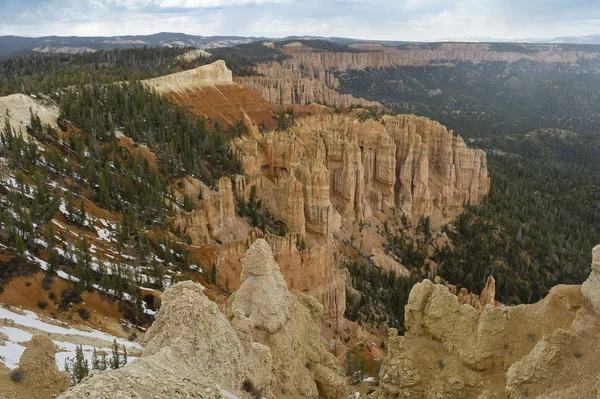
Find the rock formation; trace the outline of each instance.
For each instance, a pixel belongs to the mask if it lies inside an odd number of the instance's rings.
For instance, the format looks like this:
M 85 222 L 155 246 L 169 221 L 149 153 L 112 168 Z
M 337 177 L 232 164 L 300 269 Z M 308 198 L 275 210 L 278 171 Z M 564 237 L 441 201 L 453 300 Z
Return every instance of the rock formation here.
M 249 249 L 243 261 L 243 281 L 238 291 L 231 297 L 227 309 L 227 317 L 204 295 L 202 286 L 189 281 L 177 283 L 163 294 L 161 307 L 156 320 L 146 335 L 147 344 L 140 359 L 120 369 L 106 372 L 97 372 L 63 394 L 59 398 L 120 398 L 141 397 L 164 398 L 215 398 L 250 397 L 246 390 L 270 398 L 347 398 L 347 389 L 337 360 L 326 349 L 320 334 L 321 305 L 313 298 L 298 292 L 289 292 L 266 240 L 258 239 Z
M 55 356 L 58 349 L 52 340 L 46 336 L 42 335 L 34 335 L 28 344 L 20 359 L 19 368 L 23 373 L 23 380 L 18 382 L 11 381 L 10 374 L 12 372 L 5 367 L 0 371 L 0 397 L 8 399 L 16 398 L 33 398 L 46 399 L 55 398 L 59 393 L 64 391 L 70 384 L 70 378 L 68 373 L 59 371 L 56 363 Z
M 347 391 L 341 368 L 335 357 L 325 350 L 324 342 L 317 327 L 322 317 L 322 307 L 315 298 L 299 292 L 289 292 L 268 244 L 265 240 L 259 239 L 251 246 L 243 260 L 242 285 L 230 298 L 227 313 L 233 325 L 244 326 L 241 331 L 245 334 L 251 334 L 258 342 L 269 347 L 272 355 L 272 371 L 277 382 L 275 387 L 276 397 L 281 397 L 280 392 L 297 392 L 299 397 L 308 398 L 326 397 L 331 398 L 345 398 Z
M 489 303 L 478 310 L 467 303 L 460 304 L 459 299 L 444 286 L 426 280 L 413 286 L 405 312 L 407 332 L 404 336 L 398 336 L 395 330 L 390 331 L 389 350 L 380 373 L 380 387 L 372 397 L 380 399 L 404 397 L 429 398 L 569 398 L 592 399 L 600 396 L 600 365 L 596 360 L 600 354 L 600 318 L 593 305 L 598 299 L 598 281 L 588 280 L 587 287 L 559 285 L 553 288 L 546 298 L 533 305 L 505 306 L 494 306 L 491 281 L 486 286 L 485 300 Z M 595 247 L 595 263 L 600 248 Z
M 346 283 L 350 281 L 346 269 L 337 267 L 340 262 L 336 259 L 336 255 L 339 251 L 337 242 L 333 241 L 309 248 L 299 249 L 298 244 L 302 241 L 299 235 L 292 233 L 282 236 L 270 234 L 265 234 L 256 229 L 250 233 L 246 242 L 232 242 L 223 246 L 218 249 L 215 261 L 217 268 L 236 266 L 239 254 L 244 252 L 258 239 L 265 239 L 271 247 L 276 261 L 279 265 L 283 276 L 290 290 L 296 290 L 314 297 L 323 305 L 323 321 L 337 325 L 343 321 L 346 308 Z
M 600 52 L 565 50 L 558 45 L 539 45 L 534 49 L 523 51 L 496 51 L 487 43 L 444 43 L 436 44 L 430 48 L 423 48 L 416 46 L 401 49 L 370 43 L 356 43 L 349 46 L 359 52 L 320 52 L 298 42 L 285 45 L 281 50 L 292 57 L 279 62 L 274 61 L 260 64 L 255 68 L 260 76 L 238 78 L 239 82 L 255 89 L 268 100 L 276 104 L 305 104 L 311 101 L 320 101 L 330 105 L 347 106 L 352 104 L 363 105 L 377 105 L 377 103 L 337 93 L 339 83 L 334 75 L 334 71 L 343 71 L 351 69 L 380 68 L 395 66 L 425 66 L 431 63 L 452 66 L 451 62 L 473 62 L 500 61 L 513 62 L 524 59 L 544 63 L 564 63 L 575 65 L 580 61 L 600 58 Z
M 439 223 L 459 213 L 465 205 L 478 203 L 487 195 L 489 184 L 485 152 L 468 149 L 460 137 L 454 136 L 438 123 L 425 118 L 410 115 L 386 116 L 382 122 L 371 120 L 360 122 L 355 115 L 330 114 L 303 118 L 288 132 L 267 133 L 239 140 L 233 144 L 240 154 L 248 180 L 235 189 L 243 192 L 251 185 L 255 185 L 260 197 L 265 200 L 276 217 L 283 219 L 291 230 L 301 236 L 331 237 L 344 225 L 369 221 L 376 213 L 394 213 L 416 219 L 422 216 L 430 216 Z
M 268 102 L 257 92 L 232 81 L 232 74 L 223 61 L 216 61 L 214 63 L 189 70 L 143 81 L 149 86 L 153 88 L 159 93 L 164 95 L 177 104 L 188 109 L 194 114 L 207 117 L 213 121 L 218 121 L 225 126 L 249 119 L 257 123 L 264 122 L 267 127 L 274 126 L 272 116 L 275 106 Z
M 591 273 L 587 280 L 583 283 L 582 288 L 582 293 L 586 298 L 593 306 L 596 313 L 600 314 L 600 245 L 594 248 L 592 257 L 593 259 L 591 269 L 592 267 Z
M 369 101 L 362 98 L 356 98 L 349 94 L 342 94 L 327 85 L 323 82 L 317 80 L 301 78 L 295 79 L 258 76 L 236 78 L 236 81 L 259 92 L 265 99 L 274 104 L 283 105 L 289 105 L 293 104 L 304 105 L 315 102 L 332 106 L 348 107 L 352 105 L 365 106 L 363 107 L 372 106 L 381 107 L 380 103 L 373 101 Z

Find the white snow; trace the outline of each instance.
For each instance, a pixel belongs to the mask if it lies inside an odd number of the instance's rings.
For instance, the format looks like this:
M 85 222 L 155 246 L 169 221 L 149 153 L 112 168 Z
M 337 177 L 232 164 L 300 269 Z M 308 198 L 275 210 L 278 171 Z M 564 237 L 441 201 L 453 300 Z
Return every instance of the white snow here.
M 6 367 L 13 368 L 17 367 L 21 356 L 25 349 L 25 347 L 17 343 L 28 342 L 33 335 L 20 329 L 11 327 L 0 327 L 0 332 L 6 335 L 8 338 L 4 345 L 0 345 L 0 358 L 1 356 Z
M 101 227 L 94 226 L 94 227 L 96 230 L 98 235 L 102 240 L 110 242 L 111 240 L 111 234 L 109 230 L 104 228 L 99 228 Z
M 85 337 L 102 339 L 111 344 L 115 338 L 119 345 L 124 345 L 129 348 L 140 349 L 142 347 L 138 344 L 121 338 L 117 338 L 111 335 L 92 329 L 89 331 L 81 331 L 68 326 L 64 327 L 57 325 L 47 323 L 39 319 L 37 315 L 33 312 L 25 310 L 23 315 L 12 312 L 0 306 L 0 318 L 12 320 L 15 324 L 33 328 L 50 333 L 53 333 L 69 335 L 77 335 Z M 53 319 L 49 319 L 60 324 L 61 322 Z

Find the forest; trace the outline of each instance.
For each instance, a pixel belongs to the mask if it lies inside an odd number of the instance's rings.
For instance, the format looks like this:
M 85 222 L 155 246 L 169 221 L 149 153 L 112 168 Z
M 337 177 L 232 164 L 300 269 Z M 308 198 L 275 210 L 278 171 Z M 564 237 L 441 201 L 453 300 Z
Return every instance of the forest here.
M 0 58 L 0 96 L 16 93 L 30 94 L 35 93 L 51 93 L 60 88 L 89 84 L 104 84 L 125 81 L 147 79 L 197 67 L 223 59 L 236 76 L 256 74 L 254 67 L 256 63 L 271 60 L 280 61 L 288 57 L 277 49 L 264 46 L 261 42 L 211 50 L 212 57 L 199 57 L 189 61 L 179 56 L 195 48 L 183 47 L 149 47 L 118 49 L 81 54 L 29 54 Z
M 453 68 L 431 65 L 424 67 L 400 67 L 338 72 L 342 91 L 382 102 L 393 112 L 412 113 L 437 119 L 466 139 L 468 146 L 486 150 L 492 189 L 485 203 L 470 207 L 456 220 L 443 227 L 443 231 L 449 238 L 449 244 L 428 257 L 439 265 L 437 274 L 450 283 L 478 294 L 484 286 L 488 275 L 496 278 L 496 299 L 507 304 L 532 303 L 544 297 L 552 286 L 559 284 L 580 284 L 588 277 L 592 247 L 600 242 L 600 131 L 600 110 L 597 99 L 600 82 L 596 61 L 586 61 L 577 66 L 520 61 L 512 63 L 488 62 L 477 64 L 459 63 Z M 412 279 L 430 278 L 425 262 L 419 265 L 430 242 L 411 239 L 399 227 L 387 234 L 386 251 L 406 264 L 418 266 L 409 268 Z M 375 270 L 358 271 L 350 266 L 354 287 L 367 292 L 368 301 L 380 304 L 390 300 L 387 291 L 402 282 Z M 393 322 L 404 316 L 392 306 L 389 311 Z

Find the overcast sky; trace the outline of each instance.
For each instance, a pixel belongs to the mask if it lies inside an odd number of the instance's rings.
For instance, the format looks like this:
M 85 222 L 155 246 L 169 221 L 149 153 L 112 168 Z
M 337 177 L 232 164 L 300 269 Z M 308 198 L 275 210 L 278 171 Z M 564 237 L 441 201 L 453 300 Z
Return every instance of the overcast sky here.
M 318 35 L 385 40 L 431 40 L 449 38 L 493 37 L 498 38 L 550 38 L 558 36 L 600 34 L 600 0 L 341 0 L 77 0 L 0 0 L 0 35 L 41 36 L 47 35 L 112 36 L 131 34 L 149 34 L 164 31 L 203 35 L 228 35 L 282 37 L 290 35 Z

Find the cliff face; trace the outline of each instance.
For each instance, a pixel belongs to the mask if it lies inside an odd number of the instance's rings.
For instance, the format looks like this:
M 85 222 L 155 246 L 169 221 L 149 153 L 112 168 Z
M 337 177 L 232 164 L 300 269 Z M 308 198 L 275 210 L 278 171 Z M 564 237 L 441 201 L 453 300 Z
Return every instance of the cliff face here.
M 261 77 L 238 78 L 239 82 L 255 89 L 265 98 L 274 104 L 305 104 L 311 101 L 320 101 L 330 105 L 347 106 L 352 104 L 361 105 L 380 105 L 377 103 L 336 93 L 339 83 L 332 71 L 342 71 L 350 69 L 381 68 L 396 66 L 424 66 L 433 62 L 459 62 L 468 61 L 474 63 L 494 61 L 512 62 L 524 59 L 544 63 L 562 63 L 575 64 L 579 61 L 600 58 L 600 53 L 583 51 L 565 50 L 557 46 L 541 45 L 523 52 L 496 51 L 486 43 L 441 43 L 434 49 L 423 49 L 415 46 L 404 49 L 399 49 L 368 43 L 354 43 L 350 47 L 366 52 L 317 52 L 297 42 L 297 45 L 287 45 L 281 50 L 292 57 L 279 62 L 271 62 L 260 64 L 255 68 Z
M 504 398 L 596 398 L 600 393 L 600 365 L 596 360 L 600 354 L 600 317 L 593 305 L 598 301 L 598 282 L 588 280 L 585 288 L 578 286 L 555 286 L 545 299 L 535 304 L 510 307 L 494 305 L 490 297 L 493 291 L 490 283 L 486 288 L 485 300 L 488 304 L 478 310 L 451 293 L 448 288 L 426 280 L 412 288 L 405 312 L 407 332 L 405 336 L 398 336 L 396 331 L 390 332 L 389 351 L 380 373 L 380 386 L 374 398 L 422 397 L 464 398 L 469 397 Z M 593 269 L 600 268 L 600 245 L 594 249 Z
M 282 237 L 270 234 L 264 234 L 258 230 L 253 230 L 245 242 L 234 242 L 224 245 L 218 249 L 216 263 L 218 269 L 235 267 L 240 253 L 244 253 L 257 239 L 265 239 L 271 247 L 276 261 L 280 266 L 282 274 L 290 290 L 296 290 L 315 297 L 323 307 L 323 320 L 338 325 L 343 321 L 346 308 L 346 284 L 349 280 L 346 269 L 341 269 L 335 266 L 341 262 L 335 258 L 338 252 L 338 244 L 333 241 L 301 250 L 297 247 L 301 239 L 299 235 L 292 233 Z
M 437 122 L 409 115 L 385 118 L 383 123 L 372 120 L 362 122 L 352 115 L 331 114 L 304 118 L 288 132 L 259 135 L 233 143 L 241 155 L 248 181 L 236 187 L 242 194 L 251 185 L 255 185 L 259 194 L 269 205 L 276 217 L 283 219 L 291 230 L 299 235 L 325 241 L 345 226 L 370 221 L 375 214 L 405 216 L 415 219 L 424 216 L 430 216 L 439 222 L 455 215 L 468 203 L 476 204 L 487 195 L 489 184 L 485 155 L 482 151 L 468 149 L 462 139 L 453 135 Z
M 217 61 L 212 64 L 181 72 L 152 79 L 146 80 L 145 83 L 170 99 L 175 103 L 187 108 L 194 114 L 207 117 L 214 121 L 218 121 L 225 126 L 249 119 L 257 123 L 264 122 L 267 127 L 273 127 L 272 113 L 275 109 L 274 105 L 265 100 L 258 92 L 240 84 L 233 82 L 232 74 L 223 61 Z
M 313 298 L 298 292 L 289 291 L 267 242 L 260 238 L 251 246 L 242 262 L 242 284 L 227 305 L 226 317 L 203 293 L 203 287 L 190 281 L 178 283 L 165 292 L 157 319 L 146 335 L 147 345 L 141 358 L 120 369 L 94 374 L 60 396 L 60 398 L 107 398 L 124 397 L 183 398 L 195 397 L 210 398 L 238 397 L 245 398 L 262 396 L 268 398 L 282 397 L 297 398 L 346 398 L 348 393 L 340 367 L 334 356 L 328 353 L 320 336 L 321 305 Z
M 236 78 L 236 81 L 259 92 L 265 99 L 274 104 L 283 105 L 293 104 L 306 105 L 313 102 L 317 102 L 333 106 L 348 107 L 352 105 L 367 106 L 381 106 L 378 102 L 370 101 L 360 98 L 356 98 L 349 94 L 341 94 L 332 88 L 336 86 L 333 79 L 329 86 L 324 82 L 317 80 L 301 78 L 284 78 L 256 76 Z

